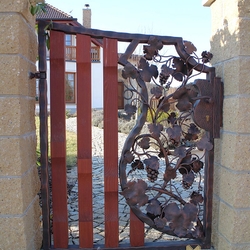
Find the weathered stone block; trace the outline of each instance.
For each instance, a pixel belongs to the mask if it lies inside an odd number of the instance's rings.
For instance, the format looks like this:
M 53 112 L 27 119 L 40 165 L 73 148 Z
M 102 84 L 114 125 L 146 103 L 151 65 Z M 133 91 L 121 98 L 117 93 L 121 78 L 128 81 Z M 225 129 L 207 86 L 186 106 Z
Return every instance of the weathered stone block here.
M 250 133 L 250 126 L 249 128 L 250 120 L 250 114 L 249 110 L 250 100 L 249 96 L 245 95 L 239 95 L 230 97 L 224 99 L 223 108 L 223 129 L 226 131 L 242 133 Z
M 250 94 L 249 73 L 250 56 L 246 57 L 240 56 L 232 60 L 224 62 L 224 73 L 223 77 L 226 84 L 224 86 L 224 95 L 226 96 L 230 95 L 245 94 Z
M 17 137 L 0 137 L 0 153 L 1 157 L 0 166 L 0 176 L 21 176 L 25 172 L 32 166 L 36 163 L 36 137 L 35 133 Z
M 218 230 L 227 240 L 233 244 L 242 243 L 240 244 L 245 243 L 249 244 L 250 234 L 250 208 L 249 210 L 241 209 L 235 209 L 229 206 L 222 202 L 220 204 L 219 213 Z
M 37 169 L 36 165 L 28 170 L 24 175 L 20 177 L 0 178 L 0 188 L 1 192 L 0 197 L 0 215 L 12 215 L 23 214 L 27 208 L 38 192 L 40 188 L 40 181 L 38 176 Z
M 248 173 L 244 172 L 240 173 L 241 172 L 235 172 L 224 167 L 216 166 L 215 167 L 215 181 L 214 192 L 225 202 L 235 208 L 250 208 L 250 194 L 248 191 L 250 188 L 250 172 Z
M 41 247 L 41 230 L 39 234 L 40 225 L 39 218 L 41 214 L 41 210 L 38 201 L 38 197 L 33 200 L 33 201 L 23 215 L 12 217 L 0 217 L 0 221 L 1 227 L 5 229 L 1 231 L 0 238 L 0 249 L 6 250 L 13 249 L 18 249 L 39 250 Z
M 0 57 L 0 65 L 1 63 L 0 72 L 1 77 L 0 84 L 0 95 L 16 95 L 20 94 L 26 96 L 30 96 L 35 97 L 36 86 L 35 79 L 29 79 L 29 72 L 35 72 L 36 68 L 35 64 L 32 64 L 19 55 L 6 55 L 2 54 Z
M 30 14 L 30 4 L 28 0 L 26 1 L 7 0 L 1 0 L 1 10 L 0 12 L 11 13 L 15 12 L 19 13 L 25 17 L 28 22 L 31 23 L 35 23 L 35 16 L 32 16 L 31 12 Z M 32 0 L 31 2 L 37 2 Z M 38 2 L 44 2 L 42 0 Z
M 248 56 L 250 55 L 250 48 L 249 44 L 250 36 L 250 19 L 248 18 L 241 18 L 241 16 L 238 20 L 238 24 L 237 24 L 239 28 L 239 40 L 237 41 L 240 45 L 240 48 L 239 55 Z
M 1 112 L 0 123 L 0 135 L 8 136 L 13 135 L 20 135 L 31 132 L 31 131 L 35 131 L 35 123 L 34 119 L 35 109 L 35 98 L 19 97 L 0 97 L 0 108 Z
M 250 167 L 249 156 L 249 152 L 250 144 L 249 135 L 241 134 L 237 134 L 225 133 L 225 131 L 222 135 L 221 158 L 221 165 L 225 166 L 226 167 L 235 171 L 249 171 Z
M 35 62 L 36 58 L 38 54 L 37 47 L 37 39 L 34 28 L 26 23 L 25 19 L 21 15 L 17 14 L 10 14 L 8 13 L 4 14 L 0 13 L 0 20 L 1 24 L 0 29 L 1 36 L 0 37 L 0 54 L 21 54 L 25 57 L 29 58 L 30 60 Z
M 245 17 L 250 18 L 250 2 L 245 0 L 238 0 L 238 8 L 239 16 L 241 17 Z
M 249 250 L 250 248 L 250 244 L 231 244 L 226 238 L 219 234 L 218 233 L 217 238 L 216 244 L 213 244 L 213 246 L 214 246 L 216 250 Z

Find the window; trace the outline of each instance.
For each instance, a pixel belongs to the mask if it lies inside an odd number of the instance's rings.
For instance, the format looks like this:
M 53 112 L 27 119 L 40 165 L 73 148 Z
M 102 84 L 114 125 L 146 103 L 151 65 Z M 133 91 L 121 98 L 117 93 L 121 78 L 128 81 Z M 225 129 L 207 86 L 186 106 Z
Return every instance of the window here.
M 65 37 L 65 45 L 68 46 L 72 46 L 72 36 L 68 34 L 66 34 Z
M 66 102 L 74 103 L 75 101 L 75 73 L 66 73 L 65 76 L 66 77 L 65 82 L 66 86 L 65 86 Z

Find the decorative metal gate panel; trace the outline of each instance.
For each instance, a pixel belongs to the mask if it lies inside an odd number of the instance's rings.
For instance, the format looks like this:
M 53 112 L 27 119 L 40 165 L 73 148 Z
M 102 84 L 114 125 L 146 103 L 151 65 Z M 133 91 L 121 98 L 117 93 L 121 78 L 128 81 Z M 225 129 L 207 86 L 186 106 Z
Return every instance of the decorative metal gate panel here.
M 79 248 L 130 249 L 186 249 L 187 244 L 193 247 L 199 245 L 203 248 L 210 248 L 211 240 L 214 140 L 220 135 L 222 100 L 222 84 L 219 78 L 215 77 L 215 68 L 204 65 L 213 57 L 209 52 L 203 52 L 200 58 L 195 53 L 196 49 L 193 44 L 176 37 L 130 34 L 96 30 L 54 23 L 39 22 L 39 60 L 40 82 L 39 87 L 41 160 L 43 231 L 43 249 L 64 249 L 71 248 L 68 244 L 67 183 L 66 176 L 65 83 L 65 57 L 64 34 L 75 34 L 77 38 L 76 56 L 77 74 L 77 150 L 79 221 Z M 104 77 L 103 81 L 104 97 L 104 200 L 105 246 L 93 245 L 92 153 L 91 118 L 91 38 L 103 39 Z M 124 66 L 122 75 L 129 82 L 124 88 L 129 97 L 124 111 L 131 116 L 139 112 L 137 123 L 128 136 L 120 156 L 118 156 L 118 117 L 117 110 L 118 82 L 117 63 Z M 51 129 L 52 196 L 53 210 L 53 246 L 51 246 L 50 217 L 48 174 L 48 148 L 46 58 L 46 42 L 45 27 L 50 29 L 50 81 L 51 101 L 50 105 Z M 131 209 L 130 216 L 130 246 L 119 244 L 118 195 L 124 196 Z M 161 243 L 144 243 L 144 224 L 169 235 L 179 237 L 179 241 L 169 241 Z M 139 44 L 144 44 L 141 58 L 137 67 L 130 63 L 129 59 Z M 163 57 L 160 52 L 163 48 L 172 44 L 177 54 Z M 119 41 L 130 43 L 125 52 L 118 58 L 117 45 Z M 169 95 L 169 90 L 175 81 L 179 82 L 179 87 Z M 206 74 L 206 79 L 192 79 L 202 73 Z M 181 181 L 181 188 L 186 192 L 180 193 L 177 179 Z M 150 90 L 145 82 L 152 82 Z M 119 181 L 122 190 L 119 194 Z M 136 80 L 136 87 L 131 79 Z M 177 109 L 172 110 L 173 103 Z

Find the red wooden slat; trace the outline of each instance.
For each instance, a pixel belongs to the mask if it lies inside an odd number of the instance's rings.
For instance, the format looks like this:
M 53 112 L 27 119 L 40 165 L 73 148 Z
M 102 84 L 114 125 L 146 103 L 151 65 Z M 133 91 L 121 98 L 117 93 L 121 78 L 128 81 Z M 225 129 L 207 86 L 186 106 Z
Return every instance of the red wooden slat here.
M 133 212 L 134 211 L 130 210 L 130 245 L 133 247 L 143 246 L 144 244 L 144 223 L 140 220 L 137 217 Z
M 119 240 L 118 204 L 118 112 L 118 86 L 117 63 L 118 56 L 117 51 L 117 40 L 104 38 L 103 42 L 104 42 L 104 90 L 104 182 L 105 204 L 105 247 L 117 247 Z
M 67 248 L 68 244 L 68 223 L 67 200 L 66 162 L 66 144 L 65 121 L 65 62 L 64 33 L 61 32 L 51 31 L 50 48 L 50 91 L 51 99 L 50 103 L 51 123 L 51 152 L 52 174 L 52 190 L 53 212 L 53 232 L 54 246 L 57 248 Z
M 81 248 L 93 248 L 93 216 L 92 193 L 92 145 L 91 136 L 92 132 L 91 123 L 91 53 L 90 55 L 91 47 L 91 39 L 89 36 L 77 35 L 77 48 L 76 53 L 77 63 L 77 152 L 78 156 L 77 160 L 78 170 L 78 193 L 79 215 L 79 243 Z

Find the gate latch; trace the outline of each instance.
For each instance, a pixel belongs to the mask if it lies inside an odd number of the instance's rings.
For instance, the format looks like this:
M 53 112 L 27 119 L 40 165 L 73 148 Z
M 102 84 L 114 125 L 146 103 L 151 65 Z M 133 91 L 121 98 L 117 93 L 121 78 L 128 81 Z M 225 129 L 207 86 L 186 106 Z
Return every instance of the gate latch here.
M 44 72 L 38 72 L 32 73 L 34 72 L 29 72 L 29 78 L 32 79 L 34 78 L 39 79 L 46 79 L 46 71 L 42 71 Z
M 220 138 L 220 128 L 222 125 L 222 113 L 223 91 L 223 84 L 219 77 L 215 77 L 212 81 L 205 80 L 203 79 L 199 79 L 195 80 L 194 84 L 198 87 L 201 97 L 205 96 L 209 98 L 202 98 L 195 103 L 194 107 L 193 118 L 196 124 L 200 127 L 211 133 L 212 137 L 216 138 Z

